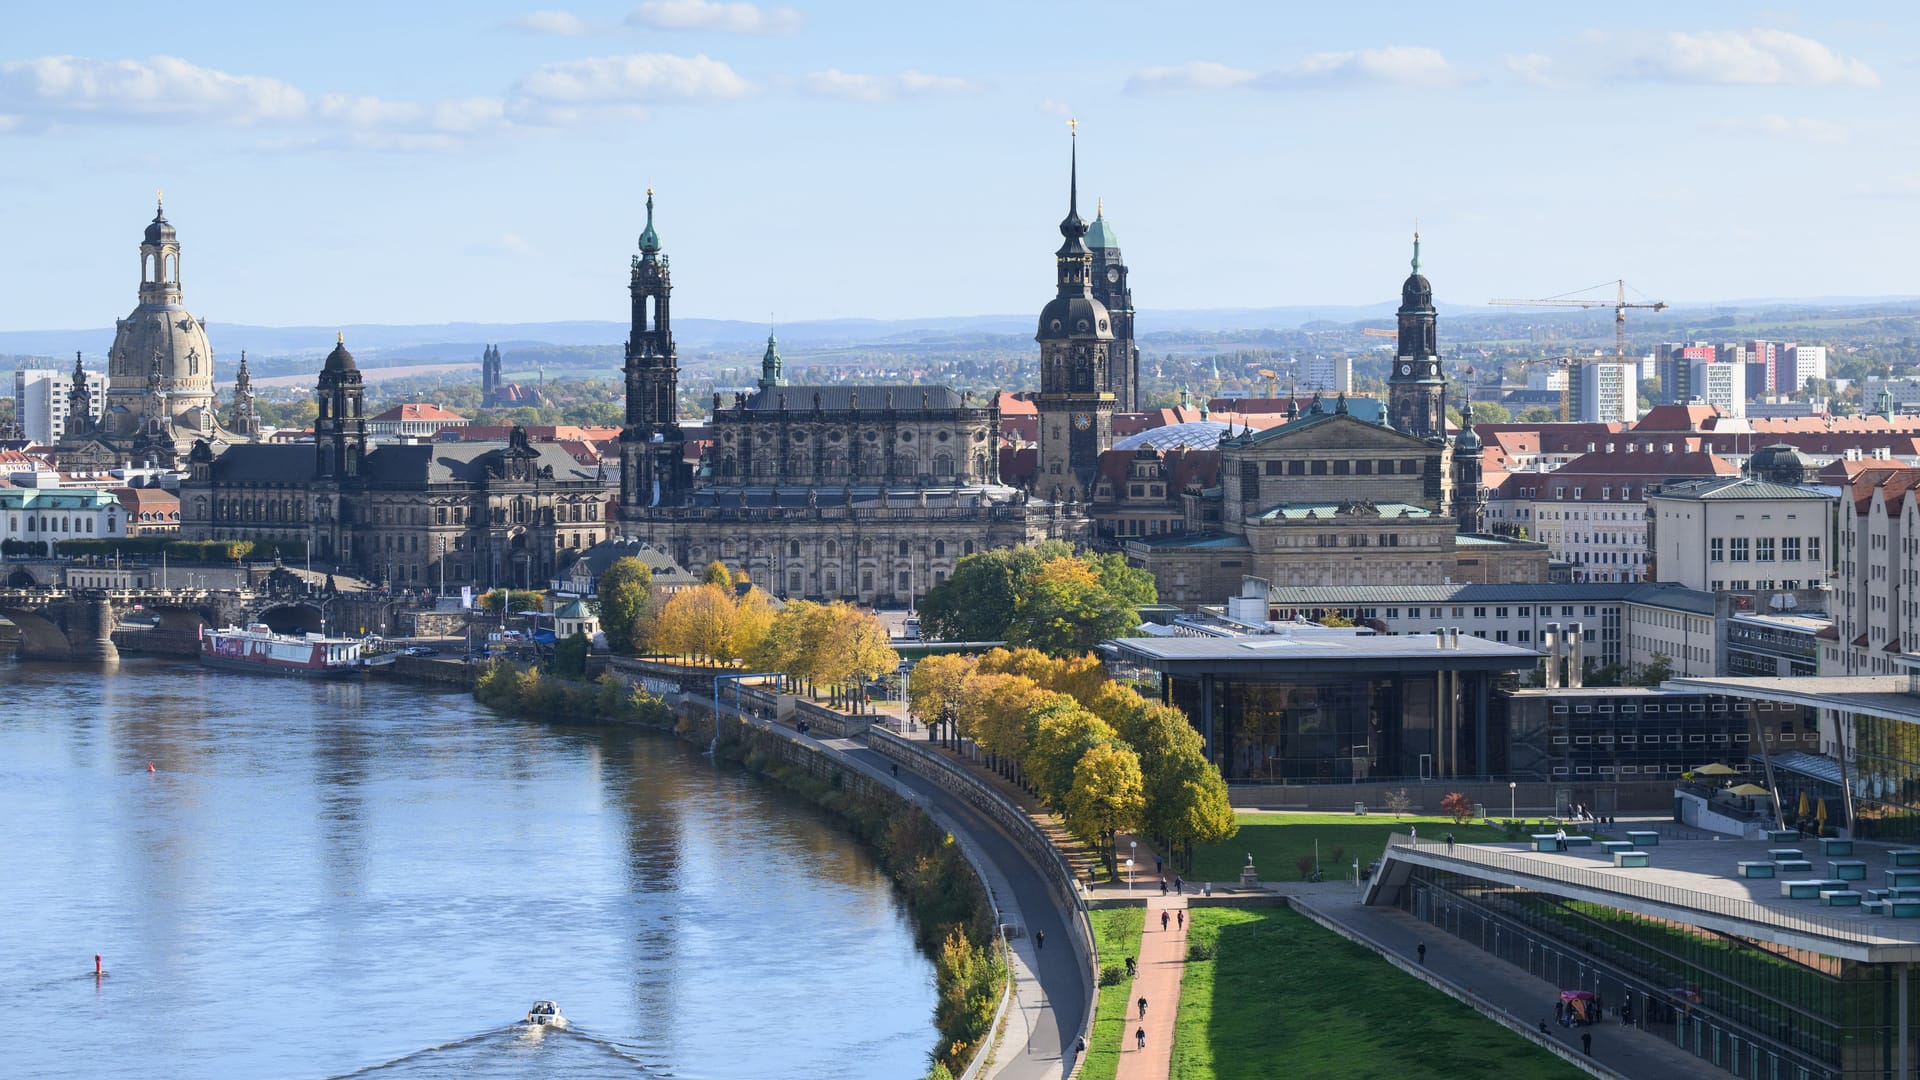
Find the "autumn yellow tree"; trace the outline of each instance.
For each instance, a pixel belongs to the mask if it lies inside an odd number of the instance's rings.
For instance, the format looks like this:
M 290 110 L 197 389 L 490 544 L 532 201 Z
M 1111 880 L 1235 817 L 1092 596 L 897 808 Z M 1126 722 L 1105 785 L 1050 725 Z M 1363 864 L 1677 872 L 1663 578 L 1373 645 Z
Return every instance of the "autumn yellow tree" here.
M 1048 804 L 1056 809 L 1064 809 L 1066 796 L 1072 787 L 1074 771 L 1083 755 L 1091 748 L 1116 738 L 1116 732 L 1106 723 L 1065 694 L 1056 694 L 1026 713 L 1027 747 L 1022 763 L 1028 777 Z
M 1016 780 L 1027 748 L 1026 714 L 1053 694 L 1025 676 L 993 673 L 981 674 L 976 673 L 964 681 L 957 710 L 960 725 L 993 759 L 994 766 Z
M 709 583 L 677 591 L 671 595 L 659 614 L 654 631 L 656 648 L 667 653 L 707 657 L 716 661 L 729 661 L 735 658 L 734 639 L 736 620 L 736 605 L 729 591 Z
M 1113 845 L 1116 832 L 1133 830 L 1138 827 L 1146 804 L 1140 760 L 1133 750 L 1117 739 L 1110 739 L 1088 747 L 1074 766 L 1072 783 L 1065 797 L 1065 816 L 1068 829 L 1085 842 L 1101 849 L 1110 874 L 1115 871 Z
M 899 661 L 898 653 L 891 647 L 889 633 L 875 616 L 843 601 L 836 601 L 826 607 L 826 618 L 818 624 L 822 637 L 814 646 L 819 656 L 816 665 L 822 680 L 832 685 L 845 686 L 877 677 L 896 668 Z
M 960 709 L 964 687 L 976 669 L 975 657 L 955 654 L 928 656 L 912 667 L 908 682 L 909 705 L 913 714 L 931 724 L 961 721 L 961 733 L 974 734 L 965 724 Z
M 752 657 L 760 652 L 777 616 L 767 595 L 759 589 L 751 589 L 736 599 L 732 649 L 732 655 L 738 658 Z

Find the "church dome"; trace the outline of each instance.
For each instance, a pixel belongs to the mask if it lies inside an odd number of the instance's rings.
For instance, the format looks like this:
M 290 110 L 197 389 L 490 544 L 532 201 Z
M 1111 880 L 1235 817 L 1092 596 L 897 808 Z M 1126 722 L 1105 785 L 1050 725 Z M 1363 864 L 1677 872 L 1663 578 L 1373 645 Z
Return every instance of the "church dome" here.
M 1797 448 L 1789 444 L 1775 444 L 1762 447 L 1751 454 L 1747 467 L 1749 474 L 1755 477 L 1790 486 L 1804 483 L 1818 471 L 1814 463 Z
M 1097 250 L 1119 248 L 1117 234 L 1104 217 L 1103 206 L 1097 209 L 1096 218 L 1092 224 L 1086 237 L 1086 243 L 1089 248 Z
M 1465 423 L 1455 439 L 1454 444 L 1456 451 L 1479 452 L 1482 448 L 1482 442 L 1475 432 L 1471 423 Z
M 1144 448 L 1165 451 L 1184 447 L 1191 450 L 1214 450 L 1230 430 L 1230 425 L 1219 421 L 1199 420 L 1167 425 L 1149 429 L 1115 440 L 1112 448 L 1116 450 L 1138 450 Z
M 1427 277 L 1416 272 L 1408 277 L 1403 285 L 1402 296 L 1403 307 L 1431 306 L 1432 298 L 1432 289 Z
M 329 372 L 340 372 L 357 370 L 353 355 L 345 349 L 342 334 L 337 341 L 336 347 L 326 358 L 323 370 Z
M 1040 316 L 1037 338 L 1041 340 L 1068 338 L 1103 340 L 1112 340 L 1114 336 L 1108 309 L 1097 299 L 1088 294 L 1058 296 L 1045 306 Z
M 162 209 L 157 208 L 155 218 L 147 227 L 144 234 L 144 244 L 156 246 L 177 243 L 175 228 L 166 220 Z

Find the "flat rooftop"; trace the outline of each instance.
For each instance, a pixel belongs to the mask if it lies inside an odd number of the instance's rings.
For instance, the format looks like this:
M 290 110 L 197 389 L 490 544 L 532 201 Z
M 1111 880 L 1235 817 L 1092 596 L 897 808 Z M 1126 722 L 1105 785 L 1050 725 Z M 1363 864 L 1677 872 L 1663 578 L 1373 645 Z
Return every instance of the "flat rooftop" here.
M 1315 658 L 1361 657 L 1376 658 L 1403 658 L 1496 657 L 1529 664 L 1542 655 L 1534 650 L 1460 634 L 1457 643 L 1438 648 L 1433 635 L 1350 635 L 1309 632 L 1303 633 L 1258 634 L 1226 638 L 1179 638 L 1123 639 L 1112 642 L 1124 650 L 1155 659 L 1228 659 L 1296 655 Z
M 1879 962 L 1920 960 L 1920 920 L 1867 914 L 1863 909 L 1826 907 L 1817 899 L 1791 899 L 1781 895 L 1781 881 L 1832 878 L 1829 861 L 1856 860 L 1866 864 L 1866 878 L 1843 886 L 1861 891 L 1888 886 L 1889 852 L 1901 846 L 1856 840 L 1853 854 L 1827 858 L 1815 838 L 1783 843 L 1715 838 L 1676 838 L 1663 828 L 1658 845 L 1641 848 L 1651 856 L 1648 868 L 1616 868 L 1603 847 L 1573 848 L 1565 853 L 1535 853 L 1530 843 L 1458 843 L 1450 856 L 1444 843 L 1425 836 L 1416 844 L 1397 836 L 1388 854 L 1421 864 L 1705 927 L 1745 937 L 1794 945 L 1828 955 Z M 1777 877 L 1748 879 L 1736 875 L 1740 861 L 1768 862 L 1773 848 L 1799 849 L 1812 865 L 1812 871 L 1778 873 Z M 1612 826 L 1609 834 L 1623 840 L 1631 825 Z
M 1724 677 L 1680 677 L 1667 680 L 1662 686 L 1674 689 L 1703 691 L 1756 700 L 1789 701 L 1813 707 L 1869 714 L 1920 723 L 1920 697 L 1908 692 L 1910 679 L 1904 675 L 1882 676 Z

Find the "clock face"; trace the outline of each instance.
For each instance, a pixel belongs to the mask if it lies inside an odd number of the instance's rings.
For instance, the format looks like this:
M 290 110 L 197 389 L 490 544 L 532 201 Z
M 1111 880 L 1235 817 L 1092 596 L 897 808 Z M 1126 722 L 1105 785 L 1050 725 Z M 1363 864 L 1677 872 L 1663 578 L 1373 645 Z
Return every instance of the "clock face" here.
M 1401 364 L 1401 374 L 1406 375 L 1411 373 L 1411 365 L 1407 364 Z
M 1085 414 L 1079 414 L 1074 417 L 1073 422 L 1075 428 L 1082 431 L 1087 430 L 1091 425 L 1091 418 Z
M 1111 283 L 1118 283 L 1120 276 L 1119 270 L 1116 268 L 1109 268 L 1106 273 L 1107 280 Z

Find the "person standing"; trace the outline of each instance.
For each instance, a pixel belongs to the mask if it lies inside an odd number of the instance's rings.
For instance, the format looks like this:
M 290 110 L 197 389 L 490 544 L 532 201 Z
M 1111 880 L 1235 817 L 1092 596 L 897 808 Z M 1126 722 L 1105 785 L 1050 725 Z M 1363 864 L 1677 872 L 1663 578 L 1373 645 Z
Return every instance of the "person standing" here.
M 1592 1033 L 1588 1031 L 1582 1033 L 1581 1037 L 1583 1053 L 1590 1057 L 1592 1053 Z
M 1036 948 L 1036 952 L 1043 950 L 1044 946 L 1045 936 L 1044 930 L 1036 931 L 1034 937 Z
M 1176 926 L 1182 931 L 1184 931 L 1184 909 L 1176 911 Z
M 1170 916 L 1168 911 L 1164 909 L 1162 911 L 1160 920 L 1162 924 L 1163 932 L 1167 930 L 1168 924 L 1170 920 Z
M 1455 836 L 1449 831 L 1445 837 L 1446 848 L 1449 855 L 1453 854 L 1455 843 Z
M 1417 946 L 1416 950 L 1418 959 L 1421 965 L 1425 964 L 1426 948 L 1424 942 L 1420 942 Z

